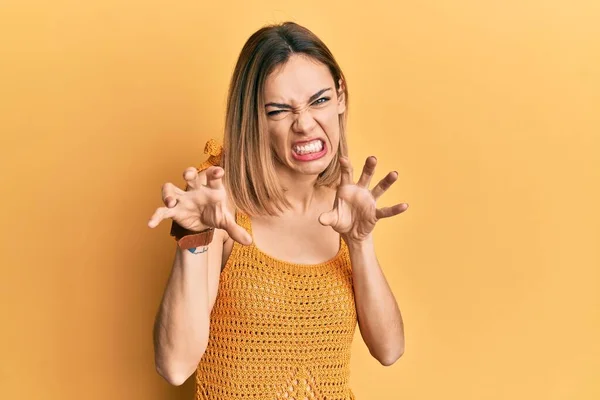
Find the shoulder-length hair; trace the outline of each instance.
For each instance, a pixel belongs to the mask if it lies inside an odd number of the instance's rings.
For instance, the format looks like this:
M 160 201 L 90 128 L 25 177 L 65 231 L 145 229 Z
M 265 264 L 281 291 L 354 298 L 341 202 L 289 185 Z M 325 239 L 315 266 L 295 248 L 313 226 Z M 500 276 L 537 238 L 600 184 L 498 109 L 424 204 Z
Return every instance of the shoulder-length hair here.
M 327 66 L 331 72 L 338 95 L 344 96 L 347 108 L 348 94 L 346 80 L 342 71 L 329 49 L 318 37 L 309 30 L 293 22 L 286 22 L 281 24 L 265 26 L 253 34 L 243 46 L 233 73 L 228 94 L 222 163 L 225 173 L 224 179 L 229 196 L 237 209 L 249 215 L 275 215 L 290 205 L 284 195 L 284 191 L 275 173 L 274 160 L 269 143 L 264 110 L 264 87 L 267 77 L 277 67 L 287 62 L 292 54 L 303 54 Z M 340 173 L 339 157 L 347 155 L 347 142 L 345 133 L 347 109 L 339 115 L 340 135 L 339 146 L 330 164 L 318 177 L 316 185 L 331 187 L 339 183 Z

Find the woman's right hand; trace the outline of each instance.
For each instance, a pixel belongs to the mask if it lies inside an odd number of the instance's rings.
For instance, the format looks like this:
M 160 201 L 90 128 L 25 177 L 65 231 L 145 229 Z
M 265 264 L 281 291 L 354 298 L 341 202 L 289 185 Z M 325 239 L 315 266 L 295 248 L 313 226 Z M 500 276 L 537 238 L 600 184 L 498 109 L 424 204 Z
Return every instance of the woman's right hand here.
M 162 188 L 162 197 L 165 207 L 159 207 L 149 220 L 148 225 L 151 229 L 158 226 L 162 220 L 170 218 L 184 228 L 194 231 L 200 231 L 211 227 L 225 230 L 233 240 L 245 245 L 252 244 L 252 238 L 246 230 L 237 224 L 227 205 L 227 194 L 222 181 L 225 172 L 221 167 L 213 166 L 206 169 L 206 185 L 203 184 L 196 168 L 192 167 L 186 169 L 183 175 L 188 187 L 185 191 L 170 183 L 165 183 Z

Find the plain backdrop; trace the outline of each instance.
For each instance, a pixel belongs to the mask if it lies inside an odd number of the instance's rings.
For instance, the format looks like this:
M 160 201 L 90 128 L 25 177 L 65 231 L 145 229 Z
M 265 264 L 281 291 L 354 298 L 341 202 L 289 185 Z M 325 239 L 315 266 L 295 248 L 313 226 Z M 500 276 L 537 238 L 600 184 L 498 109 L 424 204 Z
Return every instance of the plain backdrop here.
M 222 139 L 226 91 L 237 55 L 248 36 L 264 24 L 292 20 L 309 27 L 329 45 L 347 75 L 350 92 L 349 129 L 351 158 L 357 173 L 368 154 L 378 157 L 377 178 L 397 169 L 400 178 L 379 204 L 410 203 L 408 212 L 380 223 L 374 232 L 379 259 L 404 315 L 407 353 L 392 367 L 382 367 L 370 356 L 357 330 L 353 350 L 351 384 L 358 400 L 531 400 L 591 400 L 600 398 L 600 28 L 600 4 L 597 0 L 451 1 L 227 1 L 3 0 L 0 4 L 0 222 L 3 228 L 0 243 L 0 399 L 133 399 L 156 400 L 193 399 L 193 379 L 180 388 L 170 387 L 154 372 L 151 327 L 175 251 L 166 223 L 151 231 L 145 224 L 160 202 L 160 186 L 168 180 L 181 185 L 183 169 L 204 161 L 203 146 L 209 138 Z

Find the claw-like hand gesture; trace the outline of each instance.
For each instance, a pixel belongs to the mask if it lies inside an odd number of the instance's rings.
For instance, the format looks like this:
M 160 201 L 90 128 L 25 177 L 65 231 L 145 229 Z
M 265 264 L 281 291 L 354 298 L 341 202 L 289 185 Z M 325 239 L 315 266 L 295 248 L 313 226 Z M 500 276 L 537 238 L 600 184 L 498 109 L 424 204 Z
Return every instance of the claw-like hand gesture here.
M 252 239 L 248 232 L 236 223 L 235 218 L 227 207 L 227 194 L 222 181 L 224 171 L 221 167 L 211 166 L 206 171 L 206 185 L 203 184 L 196 168 L 192 167 L 185 169 L 184 178 L 187 184 L 186 190 L 181 189 L 171 183 L 165 183 L 162 188 L 162 197 L 165 207 L 158 208 L 147 223 L 150 228 L 156 227 L 164 219 L 171 218 L 184 228 L 194 231 L 200 231 L 212 227 L 225 230 L 231 238 L 242 244 L 247 245 L 251 243 Z
M 377 199 L 397 180 L 398 176 L 396 172 L 390 172 L 370 191 L 369 185 L 374 173 L 377 161 L 375 157 L 368 157 L 358 183 L 354 184 L 352 167 L 348 158 L 342 157 L 340 161 L 342 170 L 341 183 L 338 187 L 333 209 L 320 215 L 319 221 L 322 225 L 329 226 L 342 235 L 346 242 L 360 242 L 366 239 L 373 230 L 379 219 L 395 216 L 405 211 L 408 207 L 408 203 L 402 203 L 389 207 L 377 208 L 376 203 Z

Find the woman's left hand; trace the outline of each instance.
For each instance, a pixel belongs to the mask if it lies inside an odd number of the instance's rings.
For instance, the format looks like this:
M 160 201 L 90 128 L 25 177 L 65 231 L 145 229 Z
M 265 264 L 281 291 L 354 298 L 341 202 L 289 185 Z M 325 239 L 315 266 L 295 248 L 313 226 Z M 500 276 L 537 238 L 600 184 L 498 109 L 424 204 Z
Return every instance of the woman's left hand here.
M 368 238 L 379 219 L 391 217 L 406 211 L 408 204 L 402 203 L 389 207 L 377 208 L 376 202 L 381 195 L 383 195 L 398 178 L 397 172 L 390 172 L 370 191 L 369 185 L 374 173 L 377 160 L 372 156 L 367 158 L 362 173 L 358 182 L 354 184 L 352 167 L 348 158 L 339 158 L 342 171 L 341 182 L 337 190 L 333 209 L 320 215 L 319 221 L 322 225 L 329 226 L 342 235 L 346 242 L 361 242 Z

